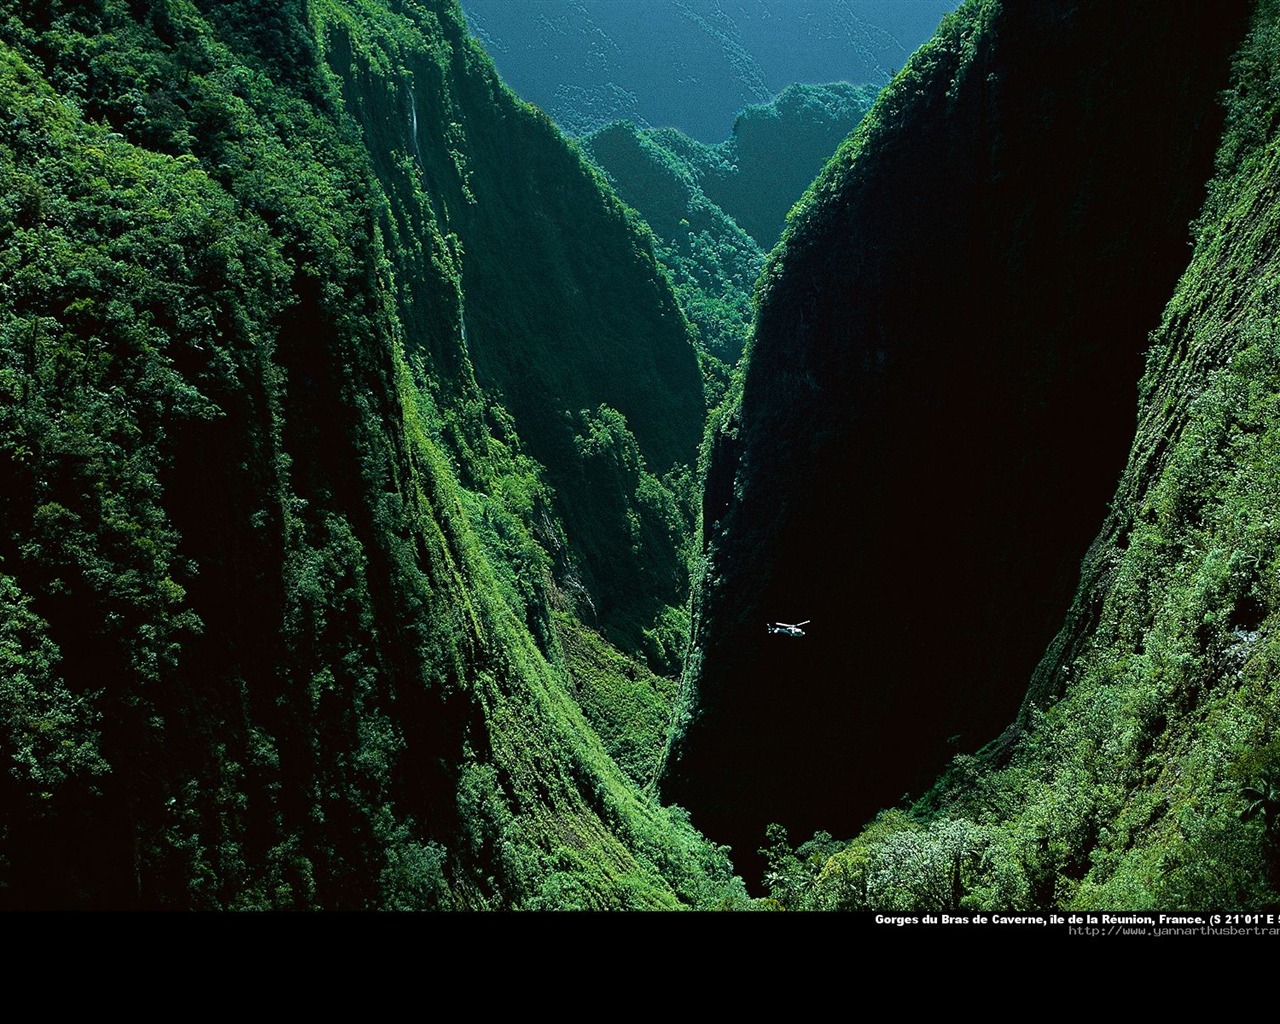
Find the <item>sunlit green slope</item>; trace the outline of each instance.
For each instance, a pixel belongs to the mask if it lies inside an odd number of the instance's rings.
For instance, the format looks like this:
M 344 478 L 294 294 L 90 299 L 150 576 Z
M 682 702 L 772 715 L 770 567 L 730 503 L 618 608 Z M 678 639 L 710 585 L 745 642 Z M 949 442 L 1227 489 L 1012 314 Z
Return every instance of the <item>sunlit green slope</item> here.
M 705 408 L 701 377 L 685 320 L 652 253 L 651 243 L 543 115 L 515 99 L 499 82 L 487 58 L 453 16 L 413 20 L 373 3 L 353 7 L 360 15 L 336 14 L 325 27 L 328 64 L 341 76 L 345 107 L 360 126 L 391 204 L 397 236 L 413 244 L 423 218 L 433 217 L 443 235 L 464 297 L 458 316 L 466 357 L 446 356 L 439 377 L 457 378 L 451 367 L 468 360 L 484 393 L 503 404 L 529 454 L 545 467 L 554 511 L 567 527 L 568 543 L 556 575 L 566 600 L 626 647 L 646 652 L 655 667 L 672 673 L 678 668 L 688 574 L 678 550 L 692 530 L 690 463 L 700 435 Z M 407 282 L 400 282 L 406 318 L 426 316 Z M 463 400 L 459 413 L 463 429 L 474 415 Z
M 582 608 L 609 591 L 590 567 L 591 547 L 618 535 L 572 541 L 574 477 L 623 452 L 616 499 L 629 544 L 654 528 L 634 496 L 675 517 L 673 497 L 652 476 L 693 455 L 701 387 L 682 321 L 645 240 L 540 116 L 510 100 L 481 54 L 466 44 L 453 3 L 14 2 L 0 4 L 0 740 L 0 904 L 11 907 L 668 907 L 718 904 L 741 896 L 722 853 L 640 792 L 581 711 L 551 608 Z M 545 319 L 556 308 L 574 325 L 567 332 L 524 325 L 523 348 L 569 366 L 568 344 L 603 346 L 595 361 L 547 395 L 526 396 L 475 350 L 494 343 L 503 310 Z M 535 259 L 593 236 L 599 266 L 588 273 L 539 266 L 521 293 L 515 272 L 480 265 L 522 259 L 517 245 L 496 254 L 481 213 L 453 207 L 487 204 Z M 483 167 L 496 151 L 550 168 L 511 179 Z M 677 413 L 633 435 L 621 416 L 669 400 Z M 627 662 L 598 654 L 592 670 L 609 686 Z M 386 102 L 397 120 L 372 132 L 374 102 Z M 570 619 L 573 642 L 607 648 Z M 624 316 L 657 328 L 604 329 Z M 557 229 L 567 202 L 582 223 Z M 555 444 L 578 460 L 552 466 Z M 455 177 L 435 183 L 444 153 Z M 561 593 L 576 574 L 586 596 Z

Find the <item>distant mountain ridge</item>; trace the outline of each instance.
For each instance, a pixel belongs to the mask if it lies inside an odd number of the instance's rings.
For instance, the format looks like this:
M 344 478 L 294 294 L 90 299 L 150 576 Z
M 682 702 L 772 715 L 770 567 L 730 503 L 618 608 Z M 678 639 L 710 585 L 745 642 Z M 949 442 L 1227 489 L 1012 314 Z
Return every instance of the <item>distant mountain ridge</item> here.
M 956 6 L 955 0 L 601 0 L 463 0 L 468 25 L 485 46 L 506 81 L 519 95 L 548 112 L 569 135 L 585 135 L 615 120 L 629 120 L 641 127 L 675 127 L 701 142 L 716 143 L 725 137 L 736 113 L 751 104 L 766 102 L 789 84 L 842 81 L 883 85 L 933 32 L 942 15 Z

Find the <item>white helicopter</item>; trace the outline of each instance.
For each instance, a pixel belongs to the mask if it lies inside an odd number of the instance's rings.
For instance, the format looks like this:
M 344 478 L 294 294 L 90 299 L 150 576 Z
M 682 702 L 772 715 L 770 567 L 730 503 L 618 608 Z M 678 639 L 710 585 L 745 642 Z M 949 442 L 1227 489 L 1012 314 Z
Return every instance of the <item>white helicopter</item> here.
M 796 624 L 792 624 L 780 622 L 770 623 L 767 624 L 767 629 L 770 634 L 782 634 L 795 637 L 802 637 L 806 635 L 805 631 L 802 627 L 809 624 L 812 620 L 806 620 Z

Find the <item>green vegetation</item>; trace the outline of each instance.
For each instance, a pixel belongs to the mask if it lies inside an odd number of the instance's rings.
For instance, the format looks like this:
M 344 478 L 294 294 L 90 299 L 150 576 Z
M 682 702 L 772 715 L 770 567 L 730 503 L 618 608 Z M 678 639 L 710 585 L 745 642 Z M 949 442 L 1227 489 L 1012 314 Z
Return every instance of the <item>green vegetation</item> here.
M 325 61 L 340 78 L 344 107 L 358 123 L 390 207 L 387 235 L 416 258 L 395 276 L 401 321 L 407 326 L 411 356 L 422 358 L 419 385 L 432 391 L 447 420 L 449 447 L 465 455 L 459 466 L 463 483 L 492 493 L 491 446 L 486 431 L 514 454 L 534 459 L 544 469 L 536 500 L 551 512 L 528 519 L 550 556 L 559 596 L 627 652 L 649 651 L 645 635 L 686 603 L 688 573 L 671 552 L 656 553 L 632 536 L 658 537 L 676 529 L 676 548 L 690 542 L 692 513 L 679 525 L 663 512 L 670 501 L 637 501 L 634 488 L 596 487 L 593 454 L 579 443 L 584 418 L 604 406 L 618 413 L 619 444 L 634 449 L 638 464 L 673 501 L 684 502 L 668 486 L 693 460 L 705 412 L 702 379 L 688 326 L 652 251 L 652 236 L 564 141 L 547 117 L 511 96 L 458 19 L 407 4 L 414 17 L 392 13 L 384 3 L 335 4 L 324 27 Z M 443 264 L 457 295 L 439 303 L 418 276 L 431 263 Z M 430 224 L 441 239 L 435 251 L 424 248 Z M 653 668 L 674 673 L 679 665 L 659 657 Z M 529 476 L 526 468 L 498 471 L 502 476 Z M 563 522 L 559 535 L 547 520 Z M 485 413 L 496 402 L 505 412 Z
M 596 605 L 633 652 L 670 667 L 683 603 L 681 549 L 691 532 L 688 470 L 701 422 L 701 386 L 685 323 L 641 232 L 543 118 L 510 98 L 465 34 L 453 3 L 105 1 L 90 3 L 0 2 L 0 475 L 0 906 L 20 907 L 327 908 L 665 908 L 743 904 L 726 855 L 624 774 L 599 734 L 630 770 L 652 757 L 656 725 L 647 721 L 634 738 L 598 704 L 587 717 L 573 696 L 575 665 L 636 665 L 567 617 Z M 634 600 L 600 588 L 595 558 L 612 544 L 657 567 Z M 509 247 L 494 249 L 497 224 L 561 260 L 520 278 Z M 611 472 L 610 519 L 591 510 L 590 489 Z M 504 138 L 530 156 L 495 181 Z M 526 362 L 502 368 L 498 353 L 522 331 Z M 580 272 L 568 259 L 590 237 L 595 270 Z M 584 539 L 573 532 L 574 516 L 604 523 Z
M 875 88 L 838 83 L 830 85 L 791 85 L 770 103 L 747 107 L 736 119 L 731 138 L 715 147 L 700 143 L 673 129 L 640 129 L 629 123 L 613 123 L 580 140 L 585 154 L 603 171 L 622 199 L 636 209 L 656 235 L 655 253 L 668 271 L 682 308 L 697 332 L 710 406 L 722 401 L 731 371 L 745 349 L 753 315 L 751 293 L 764 261 L 764 252 L 777 242 L 788 210 L 870 106 L 876 94 Z
M 555 620 L 557 635 L 563 651 L 572 694 L 588 720 L 601 738 L 610 756 L 637 785 L 646 786 L 653 781 L 664 745 L 676 688 L 675 680 L 651 673 L 641 662 L 623 655 L 596 634 L 569 615 L 557 614 Z
M 376 909 L 743 909 L 753 906 L 722 847 L 653 795 L 658 783 L 740 856 L 758 845 L 769 907 L 902 910 L 1268 906 L 1280 903 L 1280 400 L 1280 203 L 1280 0 L 1259 0 L 1244 46 L 1245 5 L 970 3 L 910 62 L 794 209 L 780 247 L 762 258 L 784 212 L 760 184 L 871 97 L 864 89 L 800 86 L 743 115 L 723 147 L 614 124 L 578 148 L 504 88 L 450 0 L 0 0 L 0 872 L 2 908 Z M 1072 601 L 1072 576 L 1122 462 L 1144 346 L 1137 436 Z M 765 634 L 765 619 L 813 619 L 804 642 Z M 708 405 L 702 503 L 691 468 Z M 925 797 L 875 813 L 908 785 L 919 791 L 948 763 Z M 1220 145 L 1214 111 L 1235 50 Z M 1193 254 L 1186 264 L 1185 223 L 1198 207 Z M 754 330 L 747 286 L 762 263 Z M 1046 17 L 1061 47 L 1041 58 Z
M 1236 55 L 1216 170 L 1195 229 L 1195 250 L 1149 342 L 1135 438 L 1106 522 L 1086 556 L 1068 619 L 1037 669 L 1015 726 L 976 755 L 958 755 L 930 793 L 906 809 L 887 811 L 834 853 L 820 836 L 818 863 L 777 835 L 768 859 L 780 866 L 772 895 L 789 908 L 974 909 L 1267 907 L 1280 902 L 1276 780 L 1280 764 L 1277 617 L 1280 612 L 1280 481 L 1276 474 L 1280 429 L 1275 291 L 1280 280 L 1280 210 L 1273 189 L 1280 158 L 1280 83 L 1274 58 L 1280 47 L 1280 4 L 1267 0 L 1256 5 L 1248 37 Z M 790 245 L 800 247 L 825 195 L 840 187 L 839 171 L 831 171 L 793 223 Z M 855 169 L 865 157 L 856 139 L 842 159 Z M 785 252 L 775 268 L 786 273 Z
M 695 168 L 706 195 L 747 231 L 766 252 L 774 246 L 781 235 L 788 212 L 842 141 L 854 130 L 873 105 L 880 91 L 879 87 L 838 82 L 824 85 L 792 84 L 767 104 L 749 105 L 736 117 L 731 138 L 715 147 L 704 146 L 669 131 L 656 133 L 659 139 Z
M 1015 5 L 968 3 L 910 60 L 798 204 L 758 284 L 759 311 L 738 405 L 725 409 L 711 437 L 703 512 L 705 562 L 695 604 L 694 641 L 661 790 L 737 851 L 756 847 L 770 821 L 795 834 L 854 834 L 902 793 L 924 791 L 957 752 L 972 752 L 1009 724 L 1071 601 L 1077 572 L 1133 439 L 1132 397 L 1148 338 L 1187 264 L 1186 226 L 1202 205 L 1223 118 L 1218 100 L 1248 21 L 1244 2 L 1212 11 L 1154 4 Z M 814 620 L 803 643 L 784 643 L 761 628 L 769 619 Z M 1056 44 L 1046 60 L 1040 43 L 1051 31 Z
M 696 329 L 708 385 L 708 404 L 719 400 L 730 372 L 745 347 L 752 315 L 750 293 L 765 259 L 758 245 L 723 211 L 704 196 L 692 169 L 658 142 L 657 133 L 637 130 L 633 125 L 616 122 L 584 140 L 584 152 L 603 169 L 621 198 L 635 208 L 656 234 L 655 253 L 668 270 L 682 308 Z

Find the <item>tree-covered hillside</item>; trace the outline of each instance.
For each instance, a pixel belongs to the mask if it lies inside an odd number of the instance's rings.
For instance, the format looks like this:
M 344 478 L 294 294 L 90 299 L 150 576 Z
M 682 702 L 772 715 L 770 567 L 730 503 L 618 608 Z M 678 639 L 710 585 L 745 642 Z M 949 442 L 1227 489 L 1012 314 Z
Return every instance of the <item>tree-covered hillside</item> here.
M 795 87 L 739 116 L 732 139 L 713 147 L 675 132 L 614 123 L 578 145 L 505 88 L 453 0 L 0 0 L 0 908 L 660 909 L 753 907 L 723 845 L 786 909 L 1265 907 L 1280 903 L 1280 585 L 1280 360 L 1274 310 L 1280 263 L 1280 0 L 1171 5 L 1157 0 L 968 0 L 876 99 L 854 87 Z M 678 16 L 750 68 L 748 38 L 768 3 L 680 0 Z M 765 258 L 793 191 L 860 116 Z M 805 622 L 805 636 L 765 630 L 774 621 Z
M 851 844 L 823 844 L 799 858 L 776 846 L 776 893 L 793 907 L 1155 908 L 1274 907 L 1280 900 L 1280 704 L 1277 633 L 1280 527 L 1276 450 L 1280 437 L 1275 291 L 1280 272 L 1280 209 L 1274 192 L 1280 148 L 1280 4 L 1262 0 L 1235 60 L 1215 174 L 1194 230 L 1195 250 L 1151 338 L 1139 391 L 1137 432 L 1104 526 L 1089 549 L 1067 622 L 1037 668 L 1014 727 L 978 757 L 958 756 L 930 795 L 909 810 L 885 812 Z
M 731 138 L 713 148 L 688 141 L 668 129 L 654 134 L 694 167 L 706 195 L 749 233 L 766 252 L 774 247 L 782 234 L 786 216 L 848 134 L 853 131 L 874 102 L 880 88 L 870 85 L 851 85 L 839 82 L 822 85 L 790 85 L 768 103 L 747 106 L 735 119 Z
M 663 624 L 678 579 L 629 580 L 648 600 L 608 604 L 615 565 L 680 566 L 680 463 L 691 460 L 700 425 L 700 382 L 683 320 L 641 231 L 540 115 L 511 98 L 466 33 L 453 2 L 98 0 L 94 2 L 0 2 L 0 480 L 0 904 L 9 907 L 664 907 L 717 905 L 742 899 L 724 855 L 629 779 L 657 755 L 652 725 L 629 730 L 579 691 L 662 689 L 568 613 L 590 614 L 643 647 L 643 628 L 616 608 L 640 608 Z M 575 534 L 581 494 L 597 494 L 593 537 Z M 607 572 L 592 565 L 593 550 L 619 548 Z M 506 139 L 527 159 L 497 168 Z M 593 266 L 571 263 L 588 244 Z
M 409 32 L 401 20 L 368 3 L 367 23 L 346 20 L 330 31 L 329 64 L 342 76 L 345 107 L 363 129 L 380 180 L 390 197 L 397 236 L 412 244 L 426 215 L 434 218 L 456 262 L 462 296 L 458 323 L 467 359 L 483 392 L 503 406 L 528 453 L 546 469 L 551 504 L 569 535 L 557 576 L 565 601 L 626 647 L 646 652 L 655 668 L 676 673 L 687 628 L 685 551 L 694 526 L 691 465 L 705 415 L 702 380 L 686 321 L 652 252 L 652 246 L 544 116 L 522 104 L 500 86 L 491 66 L 458 22 L 442 20 L 438 40 Z M 431 306 L 406 294 L 403 318 L 421 318 Z M 434 376 L 450 381 L 461 361 L 449 357 Z M 480 412 L 463 397 L 457 415 L 464 424 Z M 459 446 L 483 451 L 486 442 L 462 435 Z M 558 539 L 542 536 L 543 547 L 556 548 Z
M 691 809 L 696 823 L 740 851 L 758 846 L 770 821 L 802 837 L 820 829 L 848 835 L 907 790 L 921 790 L 955 752 L 974 750 L 1012 721 L 1033 669 L 1065 614 L 1079 563 L 1102 518 L 1132 434 L 1134 390 L 1151 330 L 1187 261 L 1187 224 L 1200 208 L 1219 137 L 1230 56 L 1245 35 L 1246 4 L 988 2 L 967 3 L 910 61 L 810 190 L 760 279 L 756 332 L 739 406 L 716 426 L 704 494 L 705 559 L 681 731 L 668 766 L 664 792 Z M 813 620 L 803 639 L 766 633 L 765 622 Z
M 624 121 L 611 124 L 580 141 L 584 153 L 601 169 L 621 198 L 639 212 L 658 238 L 657 257 L 670 273 L 680 304 L 697 331 L 712 402 L 718 400 L 747 342 L 753 313 L 751 294 L 768 249 L 778 241 L 786 215 L 840 143 L 868 110 L 877 92 L 872 86 L 835 85 L 790 86 L 771 102 L 746 108 L 736 119 L 731 137 L 714 147 L 698 142 L 673 129 L 642 129 Z
M 764 254 L 752 238 L 725 212 L 706 197 L 695 170 L 648 132 L 621 121 L 603 128 L 584 142 L 584 153 L 601 168 L 621 198 L 638 212 L 655 233 L 657 257 L 668 270 L 681 306 L 697 331 L 710 403 L 718 399 L 746 344 L 752 318 L 751 291 L 764 263 Z

